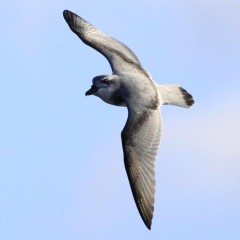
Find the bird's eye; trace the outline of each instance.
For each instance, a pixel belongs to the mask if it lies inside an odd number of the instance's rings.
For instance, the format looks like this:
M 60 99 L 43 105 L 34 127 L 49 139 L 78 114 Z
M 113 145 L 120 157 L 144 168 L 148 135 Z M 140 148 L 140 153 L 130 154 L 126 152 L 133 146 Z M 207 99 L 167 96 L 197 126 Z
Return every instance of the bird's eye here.
M 107 79 L 102 79 L 101 82 L 105 83 L 109 83 L 109 80 Z

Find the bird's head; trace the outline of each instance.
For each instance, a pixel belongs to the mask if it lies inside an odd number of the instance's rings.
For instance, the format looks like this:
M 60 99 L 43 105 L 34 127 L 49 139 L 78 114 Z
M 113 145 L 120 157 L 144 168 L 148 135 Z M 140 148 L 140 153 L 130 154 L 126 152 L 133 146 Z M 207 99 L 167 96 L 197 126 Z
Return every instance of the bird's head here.
M 114 93 L 119 89 L 119 77 L 116 75 L 101 75 L 93 78 L 92 83 L 93 83 L 91 87 L 85 94 L 86 96 L 90 95 L 94 95 L 100 97 L 103 101 L 108 102 L 111 98 Z

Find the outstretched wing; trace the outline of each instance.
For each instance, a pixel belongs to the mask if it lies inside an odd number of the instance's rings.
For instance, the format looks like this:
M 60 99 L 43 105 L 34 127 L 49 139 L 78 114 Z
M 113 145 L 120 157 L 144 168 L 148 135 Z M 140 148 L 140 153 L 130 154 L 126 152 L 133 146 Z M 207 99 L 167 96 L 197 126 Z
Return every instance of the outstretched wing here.
M 146 226 L 150 229 L 153 216 L 154 208 L 155 182 L 155 159 L 160 141 L 161 129 L 161 121 L 159 109 L 154 110 L 152 109 L 145 109 L 136 111 L 133 109 L 128 109 L 129 113 L 127 122 L 122 132 L 122 142 L 124 154 L 124 162 L 134 199 L 140 214 Z
M 82 18 L 75 14 L 67 10 L 64 10 L 63 15 L 66 21 L 71 29 L 83 42 L 96 50 L 105 56 L 109 62 L 111 66 L 113 72 L 116 73 L 123 72 L 127 70 L 135 70 L 137 71 L 142 70 L 141 63 L 133 52 L 125 45 L 119 41 L 107 35 Z

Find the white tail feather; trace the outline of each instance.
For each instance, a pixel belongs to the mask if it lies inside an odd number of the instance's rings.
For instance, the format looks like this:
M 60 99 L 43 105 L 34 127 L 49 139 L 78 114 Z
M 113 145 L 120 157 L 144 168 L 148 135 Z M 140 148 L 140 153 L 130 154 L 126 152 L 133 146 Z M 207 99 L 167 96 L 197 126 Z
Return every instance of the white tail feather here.
M 166 84 L 160 85 L 158 84 L 157 86 L 161 97 L 162 103 L 162 105 L 164 105 L 168 104 L 186 108 L 188 108 L 193 105 L 194 101 L 191 94 L 190 94 L 184 89 L 177 84 Z

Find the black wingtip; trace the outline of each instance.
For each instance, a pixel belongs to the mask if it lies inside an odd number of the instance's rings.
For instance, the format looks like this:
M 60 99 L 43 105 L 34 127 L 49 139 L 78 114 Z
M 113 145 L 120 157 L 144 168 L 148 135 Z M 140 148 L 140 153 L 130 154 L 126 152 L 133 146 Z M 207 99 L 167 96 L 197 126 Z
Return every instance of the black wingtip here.
M 63 12 L 63 16 L 66 21 L 67 22 L 71 22 L 73 17 L 75 14 L 72 12 L 68 10 L 64 10 Z
M 134 197 L 135 202 L 140 215 L 145 225 L 148 229 L 149 230 L 151 230 L 152 221 L 153 217 L 154 208 L 153 206 L 152 214 L 150 215 L 144 215 L 143 211 L 142 210 L 137 202 L 138 202 L 135 196 L 136 195 L 133 195 Z
M 69 23 L 69 19 L 70 19 L 69 15 L 70 15 L 68 10 L 64 10 L 63 12 L 63 16 L 66 22 Z
M 149 223 L 148 226 L 145 222 L 145 224 L 149 231 L 150 229 L 151 231 L 151 222 L 149 226 Z
M 65 9 L 63 12 L 63 16 L 66 16 L 70 14 L 74 14 L 74 13 L 70 11 Z
M 142 215 L 143 214 L 140 214 L 145 225 L 148 229 L 149 230 L 151 230 L 152 221 L 152 217 L 149 219 L 144 218 Z
M 78 35 L 82 30 L 81 27 L 81 23 L 80 25 L 81 20 L 84 20 L 81 18 L 76 14 L 68 10 L 64 10 L 63 12 L 63 16 L 68 25 L 72 31 Z
M 63 17 L 66 19 L 67 16 L 69 11 L 68 10 L 64 10 L 63 13 Z

